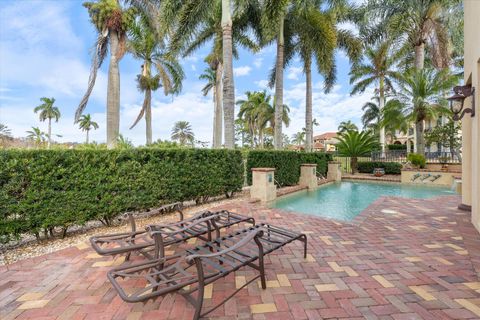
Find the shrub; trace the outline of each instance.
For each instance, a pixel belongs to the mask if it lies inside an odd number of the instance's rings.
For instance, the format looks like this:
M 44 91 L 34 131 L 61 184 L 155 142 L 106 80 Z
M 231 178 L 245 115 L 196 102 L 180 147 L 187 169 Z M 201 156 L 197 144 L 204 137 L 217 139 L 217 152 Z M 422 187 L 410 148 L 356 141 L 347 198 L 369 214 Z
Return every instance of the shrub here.
M 243 169 L 241 152 L 228 150 L 143 148 L 123 150 L 10 150 L 0 151 L 0 233 L 0 240 L 7 241 L 23 233 L 31 233 L 38 237 L 39 231 L 52 232 L 54 228 L 61 227 L 64 231 L 71 225 L 97 219 L 108 225 L 117 215 L 127 211 L 147 209 L 171 202 L 203 199 L 240 190 L 243 182 Z
M 290 151 L 254 150 L 247 153 L 247 181 L 249 185 L 252 183 L 252 174 L 251 169 L 258 167 L 269 167 L 276 168 L 275 175 L 276 181 L 282 186 L 296 185 L 299 181 L 300 173 L 300 165 L 303 163 L 317 163 L 317 172 L 323 175 L 326 175 L 328 165 L 328 161 L 332 160 L 331 155 L 324 153 L 316 152 L 310 153 Z
M 407 156 L 407 160 L 413 165 L 420 168 L 425 168 L 426 164 L 426 159 L 424 155 L 420 154 L 413 153 L 409 153 Z
M 407 145 L 399 144 L 391 144 L 387 145 L 388 150 L 392 151 L 395 150 L 407 150 Z
M 382 168 L 384 169 L 386 174 L 401 174 L 402 164 L 395 162 L 358 162 L 358 171 L 361 173 L 373 173 L 374 168 Z

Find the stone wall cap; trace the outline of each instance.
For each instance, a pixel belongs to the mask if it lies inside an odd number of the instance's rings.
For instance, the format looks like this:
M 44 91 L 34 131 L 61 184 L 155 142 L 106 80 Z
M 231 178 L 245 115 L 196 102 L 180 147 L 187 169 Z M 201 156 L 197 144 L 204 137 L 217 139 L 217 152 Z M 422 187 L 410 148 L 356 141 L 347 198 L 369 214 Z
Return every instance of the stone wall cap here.
M 408 168 L 404 168 L 406 169 L 401 169 L 402 173 L 403 171 L 408 172 L 420 172 L 427 173 L 432 172 L 437 173 L 441 173 L 448 174 L 446 173 L 454 174 L 458 174 L 463 172 L 456 170 L 450 170 L 446 171 L 438 170 L 422 169 Z
M 317 165 L 318 164 L 304 163 L 306 164 L 301 164 L 301 166 L 308 167 L 316 167 Z
M 251 168 L 252 171 L 263 172 L 269 172 L 274 171 L 277 169 L 275 168 Z

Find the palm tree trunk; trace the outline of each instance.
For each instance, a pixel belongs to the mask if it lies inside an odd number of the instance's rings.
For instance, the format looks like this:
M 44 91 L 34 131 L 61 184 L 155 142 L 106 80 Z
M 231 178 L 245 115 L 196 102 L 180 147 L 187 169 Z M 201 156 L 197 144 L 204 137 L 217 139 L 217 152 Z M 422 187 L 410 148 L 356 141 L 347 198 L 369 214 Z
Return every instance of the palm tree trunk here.
M 311 61 L 310 57 L 306 57 L 305 65 L 306 81 L 306 101 L 305 124 L 306 132 L 305 151 L 310 153 L 312 150 L 313 131 L 312 114 L 312 89 L 311 66 Z
M 424 68 L 425 52 L 425 45 L 424 43 L 420 43 L 415 46 L 415 67 L 417 70 L 421 70 Z
M 152 143 L 152 120 L 151 99 L 151 90 L 152 89 L 148 88 L 145 91 L 145 102 L 144 100 L 145 106 L 145 112 L 146 132 L 146 144 L 149 145 Z
M 263 129 L 261 129 L 259 130 L 259 134 L 260 148 L 263 149 L 264 147 L 264 142 Z
M 357 157 L 351 157 L 351 162 L 350 160 L 352 174 L 354 175 L 357 171 L 357 167 L 358 161 Z
M 416 137 L 416 145 L 417 153 L 420 154 L 424 155 L 425 153 L 424 131 L 424 125 L 423 120 L 417 120 L 416 125 L 415 123 Z
M 222 127 L 223 123 L 222 119 L 223 117 L 222 102 L 222 81 L 223 65 L 219 62 L 216 69 L 216 83 L 214 89 L 213 87 L 215 99 L 214 122 L 214 127 L 213 148 L 221 148 L 222 144 Z
M 282 149 L 282 127 L 283 105 L 283 76 L 284 54 L 284 20 L 283 15 L 280 18 L 279 31 L 277 41 L 277 51 L 276 66 L 275 89 L 275 122 L 276 124 L 274 130 L 274 145 L 275 149 Z
M 382 113 L 384 108 L 385 103 L 384 88 L 384 78 L 382 77 L 380 78 L 379 91 L 379 105 L 380 113 Z M 380 142 L 382 154 L 382 156 L 385 152 L 385 127 L 382 125 L 380 125 Z
M 234 128 L 234 122 L 235 112 L 234 105 L 235 101 L 234 90 L 233 67 L 232 40 L 232 22 L 230 10 L 230 0 L 222 0 L 222 31 L 223 53 L 224 74 L 223 75 L 223 107 L 224 111 L 225 139 L 225 147 L 229 149 L 234 149 L 234 137 L 235 133 Z
M 86 144 L 89 144 L 89 130 L 86 130 Z
M 48 136 L 47 149 L 50 149 L 51 143 L 51 118 L 48 118 Z
M 110 32 L 110 60 L 108 74 L 107 103 L 107 146 L 110 150 L 115 147 L 117 143 L 117 139 L 119 135 L 120 107 L 120 77 L 118 65 L 117 54 L 119 47 L 119 39 L 118 34 L 113 28 Z

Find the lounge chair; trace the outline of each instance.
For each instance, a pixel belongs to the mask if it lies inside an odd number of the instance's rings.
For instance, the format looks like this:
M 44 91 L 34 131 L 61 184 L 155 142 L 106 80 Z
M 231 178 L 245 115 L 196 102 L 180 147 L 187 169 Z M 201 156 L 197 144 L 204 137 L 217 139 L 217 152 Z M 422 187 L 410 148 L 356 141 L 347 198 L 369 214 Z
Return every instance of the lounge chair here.
M 134 219 L 130 216 L 132 231 L 130 232 L 94 236 L 90 238 L 91 245 L 99 255 L 113 255 L 126 254 L 126 260 L 129 260 L 131 252 L 137 252 L 150 259 L 163 256 L 163 250 L 159 253 L 151 234 L 156 231 L 163 230 L 164 237 L 162 240 L 163 245 L 166 246 L 184 241 L 196 237 L 206 241 L 212 240 L 211 233 L 216 229 L 218 237 L 220 229 L 229 227 L 243 222 L 255 225 L 254 218 L 245 216 L 224 210 L 216 212 L 207 211 L 199 213 L 188 219 L 183 220 L 183 214 L 181 214 L 181 221 L 175 223 L 159 225 L 148 225 L 144 231 L 136 231 L 136 225 Z M 214 219 L 205 219 L 209 217 Z M 214 221 L 214 226 L 211 222 Z
M 417 173 L 416 174 L 412 176 L 411 180 L 412 182 L 419 178 L 421 175 L 422 174 Z
M 422 181 L 423 181 L 431 177 L 433 175 L 429 174 L 425 174 L 419 179 Z
M 433 182 L 439 179 L 442 175 L 438 174 L 439 175 L 433 175 L 431 179 L 429 180 L 432 182 Z
M 264 267 L 264 256 L 297 239 L 304 243 L 304 258 L 306 257 L 307 239 L 305 234 L 295 232 L 265 224 L 259 224 L 233 233 L 188 250 L 183 254 L 165 257 L 138 264 L 117 267 L 108 272 L 108 278 L 122 299 L 129 303 L 142 302 L 172 293 L 178 293 L 185 297 L 195 308 L 194 320 L 198 319 L 219 307 L 245 286 L 260 278 L 262 288 L 266 289 L 266 283 Z M 248 266 L 260 272 L 217 305 L 202 313 L 202 306 L 205 286 L 245 266 Z M 161 232 L 152 233 L 156 240 L 163 238 Z M 191 295 L 198 290 L 197 299 Z

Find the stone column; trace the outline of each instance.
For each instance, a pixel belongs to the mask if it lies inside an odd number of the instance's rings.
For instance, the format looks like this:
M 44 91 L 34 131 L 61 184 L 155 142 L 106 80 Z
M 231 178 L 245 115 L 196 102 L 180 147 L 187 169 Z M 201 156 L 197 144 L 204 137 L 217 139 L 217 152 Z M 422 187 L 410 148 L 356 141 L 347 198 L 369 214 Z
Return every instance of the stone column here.
M 337 181 L 337 182 L 341 181 L 342 175 L 341 169 L 340 165 L 341 166 L 340 162 L 334 161 L 330 161 L 328 164 L 328 168 L 327 179 Z
M 299 185 L 306 187 L 310 190 L 314 190 L 318 187 L 318 183 L 316 173 L 316 169 L 317 165 L 315 164 L 301 164 L 300 168 L 301 170 Z
M 472 200 L 472 119 L 468 113 L 462 120 L 462 202 L 458 207 L 464 210 L 471 210 Z M 466 103 L 470 102 L 470 99 L 466 99 L 465 102 Z
M 262 202 L 268 202 L 274 200 L 276 197 L 276 186 L 274 182 L 274 174 L 275 168 L 252 168 L 252 185 L 250 190 L 250 194 L 252 199 L 258 199 Z

